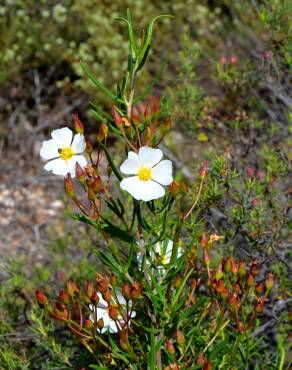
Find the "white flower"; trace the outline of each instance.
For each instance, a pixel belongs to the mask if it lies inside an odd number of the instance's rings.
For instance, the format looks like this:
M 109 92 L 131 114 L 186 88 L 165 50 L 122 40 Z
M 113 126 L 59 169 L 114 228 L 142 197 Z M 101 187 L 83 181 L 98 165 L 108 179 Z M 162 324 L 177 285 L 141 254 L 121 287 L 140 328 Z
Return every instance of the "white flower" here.
M 167 239 L 162 242 L 157 242 L 154 246 L 153 250 L 150 251 L 150 256 L 152 263 L 156 264 L 159 270 L 161 270 L 165 269 L 165 265 L 169 264 L 170 262 L 171 257 L 173 248 L 173 242 L 171 239 L 167 240 Z M 141 271 L 142 265 L 142 256 L 143 256 L 141 252 L 138 252 L 137 255 L 138 266 Z M 177 258 L 179 258 L 182 254 L 180 247 L 179 249 L 178 247 Z M 146 258 L 146 262 L 148 265 L 150 264 L 148 260 Z
M 128 153 L 128 159 L 124 161 L 120 167 L 121 172 L 127 175 L 135 175 L 124 179 L 120 183 L 120 188 L 130 193 L 135 199 L 139 200 L 148 201 L 162 197 L 165 195 L 165 191 L 162 185 L 169 185 L 173 182 L 172 171 L 172 162 L 169 160 L 162 160 L 163 154 L 161 150 L 144 146 L 140 148 L 138 154 L 132 151 Z
M 123 316 L 119 315 L 117 320 L 111 319 L 109 315 L 108 304 L 103 298 L 101 294 L 98 292 L 99 301 L 96 307 L 96 322 L 102 318 L 105 326 L 101 329 L 101 333 L 105 333 L 107 330 L 111 333 L 116 333 L 121 329 L 121 325 L 125 325 L 125 321 Z M 117 292 L 117 299 L 113 295 L 111 304 L 117 305 L 120 311 L 126 312 L 126 302 L 125 298 L 120 294 L 122 293 Z M 132 303 L 130 300 L 128 303 L 128 307 L 131 314 L 130 318 L 134 318 L 136 316 L 136 312 L 131 310 Z M 92 312 L 90 316 L 91 321 L 95 322 L 94 317 L 94 309 L 93 305 L 89 305 L 89 307 Z M 129 323 L 130 325 L 130 320 Z
M 75 177 L 75 168 L 77 161 L 82 168 L 83 168 L 87 165 L 87 161 L 83 155 L 81 155 L 84 151 L 86 146 L 84 136 L 76 133 L 73 140 L 73 132 L 68 128 L 66 127 L 61 129 L 53 130 L 51 134 L 52 139 L 43 142 L 40 151 L 40 155 L 42 159 L 48 161 L 44 167 L 44 170 L 51 171 L 55 174 L 64 176 L 70 173 L 72 177 Z

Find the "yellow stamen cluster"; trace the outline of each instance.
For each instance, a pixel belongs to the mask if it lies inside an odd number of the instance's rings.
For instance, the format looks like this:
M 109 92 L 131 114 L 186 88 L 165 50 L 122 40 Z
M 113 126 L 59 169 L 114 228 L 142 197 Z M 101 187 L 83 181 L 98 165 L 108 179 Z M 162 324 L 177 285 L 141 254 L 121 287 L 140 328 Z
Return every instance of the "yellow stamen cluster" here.
M 62 148 L 59 152 L 61 158 L 66 161 L 67 160 L 71 158 L 74 154 L 74 153 L 71 147 L 66 147 Z
M 145 167 L 141 167 L 138 171 L 138 175 L 139 179 L 143 181 L 147 181 L 151 179 L 152 175 L 151 170 Z

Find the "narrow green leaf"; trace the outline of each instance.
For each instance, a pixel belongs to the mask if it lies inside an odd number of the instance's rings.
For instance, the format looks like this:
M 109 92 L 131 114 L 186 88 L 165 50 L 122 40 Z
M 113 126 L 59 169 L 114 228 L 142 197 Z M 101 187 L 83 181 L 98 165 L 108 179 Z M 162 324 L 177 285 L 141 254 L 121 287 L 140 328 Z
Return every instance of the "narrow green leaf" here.
M 191 269 L 187 274 L 184 279 L 183 281 L 171 302 L 171 309 L 173 309 L 177 303 L 178 300 L 186 284 L 188 279 L 193 272 L 193 269 Z
M 96 78 L 87 66 L 87 65 L 81 62 L 80 63 L 81 67 L 86 75 L 92 82 L 96 87 L 111 99 L 114 101 L 118 100 L 117 99 L 115 95 L 106 87 L 99 81 Z
M 101 144 L 101 148 L 102 147 L 104 151 L 108 161 L 114 173 L 119 181 L 122 181 L 123 178 L 121 174 L 115 165 L 112 159 L 110 154 L 105 145 Z
M 105 224 L 102 224 L 101 223 L 100 228 L 105 232 L 112 236 L 110 237 L 115 237 L 119 239 L 128 243 L 132 243 L 135 241 L 134 237 L 130 235 L 125 231 L 117 227 L 110 222 L 104 218 L 103 219 L 105 222 Z
M 160 15 L 158 16 L 153 18 L 148 27 L 146 36 L 145 41 L 143 45 L 140 49 L 138 55 L 138 59 L 139 63 L 137 68 L 136 71 L 137 72 L 143 67 L 147 59 L 148 54 L 150 49 L 154 25 L 157 20 L 164 17 L 168 17 L 172 18 L 174 16 L 168 15 Z

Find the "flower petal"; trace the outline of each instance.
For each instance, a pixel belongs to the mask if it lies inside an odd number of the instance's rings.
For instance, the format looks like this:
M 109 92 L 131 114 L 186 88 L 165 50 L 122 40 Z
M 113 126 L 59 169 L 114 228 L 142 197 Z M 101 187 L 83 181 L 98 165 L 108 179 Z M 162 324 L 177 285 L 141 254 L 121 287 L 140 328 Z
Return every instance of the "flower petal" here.
M 67 161 L 62 160 L 61 158 L 58 158 L 48 162 L 44 167 L 44 169 L 48 171 L 52 171 L 55 175 L 59 175 L 64 176 L 71 172 L 71 168 L 68 164 Z
M 52 131 L 51 135 L 54 141 L 55 141 L 59 148 L 68 147 L 70 147 L 71 146 L 73 133 L 72 132 L 68 127 L 65 127 L 60 129 L 54 130 Z
M 74 152 L 74 154 L 80 154 L 84 152 L 86 147 L 86 145 L 85 140 L 83 135 L 77 134 L 74 137 L 73 141 L 71 145 L 71 147 Z
M 139 149 L 139 151 L 138 155 L 142 165 L 148 168 L 152 168 L 154 166 L 162 159 L 163 155 L 162 151 L 160 149 L 156 149 L 149 147 L 144 146 Z
M 154 167 L 152 169 L 152 179 L 163 185 L 169 185 L 173 182 L 172 171 L 172 162 L 169 160 L 163 160 Z
M 73 179 L 74 176 L 75 178 L 76 172 L 76 163 L 78 162 L 81 167 L 84 168 L 87 164 L 87 162 L 84 156 L 82 155 L 73 155 L 71 158 L 66 161 L 68 165 L 70 168 L 70 173 Z
M 120 184 L 120 188 L 130 193 L 135 199 L 139 200 L 148 201 L 162 197 L 165 195 L 165 191 L 163 187 L 159 184 L 152 180 L 146 181 L 142 181 L 136 176 L 123 179 Z
M 120 171 L 125 174 L 136 174 L 138 173 L 138 169 L 141 167 L 141 163 L 137 154 L 136 153 L 131 151 L 131 152 L 128 153 L 128 159 L 124 161 L 120 167 Z
M 57 158 L 60 156 L 58 151 L 58 147 L 56 143 L 53 139 L 49 139 L 51 140 L 44 141 L 42 144 L 40 151 L 40 157 L 44 160 L 48 160 L 52 159 Z
M 173 241 L 169 239 L 165 250 L 165 254 L 166 256 L 169 255 L 171 256 L 173 247 Z M 165 243 L 167 240 L 164 241 L 164 242 Z M 164 248 L 166 247 L 164 246 L 163 246 Z

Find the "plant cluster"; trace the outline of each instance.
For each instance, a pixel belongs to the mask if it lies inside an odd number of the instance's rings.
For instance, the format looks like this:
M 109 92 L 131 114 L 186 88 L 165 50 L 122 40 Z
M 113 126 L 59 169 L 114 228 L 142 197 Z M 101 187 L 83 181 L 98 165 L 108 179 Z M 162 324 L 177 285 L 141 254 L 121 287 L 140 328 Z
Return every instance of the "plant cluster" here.
M 77 134 L 74 138 L 71 130 L 64 128 L 52 131 L 52 139 L 43 143 L 40 153 L 43 160 L 48 161 L 44 169 L 63 176 L 66 192 L 80 211 L 66 213 L 74 219 L 84 222 L 97 230 L 104 239 L 104 247 L 94 250 L 102 265 L 96 275 L 95 281 L 79 282 L 69 279 L 56 299 L 51 299 L 41 290 L 36 291 L 37 301 L 50 317 L 63 323 L 89 352 L 95 361 L 90 367 L 96 369 L 116 368 L 149 369 L 240 368 L 253 364 L 260 366 L 261 357 L 257 353 L 251 333 L 264 309 L 264 305 L 274 284 L 274 274 L 261 269 L 261 265 L 255 258 L 249 261 L 219 254 L 218 247 L 225 237 L 207 230 L 203 206 L 209 207 L 226 195 L 237 205 L 230 207 L 230 216 L 235 229 L 225 234 L 235 247 L 238 231 L 247 221 L 246 217 L 260 219 L 260 211 L 252 211 L 260 202 L 253 196 L 254 182 L 249 180 L 245 185 L 253 209 L 246 215 L 245 195 L 240 202 L 240 192 L 230 191 L 229 186 L 237 177 L 236 172 L 230 169 L 225 158 L 219 158 L 211 170 L 203 161 L 195 186 L 190 186 L 181 179 L 174 179 L 171 160 L 162 160 L 163 152 L 157 148 L 171 124 L 171 119 L 160 114 L 159 98 L 143 101 L 151 89 L 151 84 L 141 95 L 135 96 L 136 81 L 147 60 L 151 44 L 154 24 L 160 17 L 153 19 L 139 44 L 134 33 L 131 15 L 128 10 L 126 18 L 119 18 L 127 25 L 130 45 L 127 68 L 115 94 L 96 79 L 85 63 L 81 66 L 88 77 L 114 104 L 110 115 L 92 104 L 93 114 L 100 120 L 95 151 L 93 145 L 83 137 L 84 126 L 76 114 L 73 118 Z M 124 144 L 127 157 L 119 167 L 107 144 L 111 134 Z M 132 195 L 127 201 L 123 191 L 120 196 L 114 187 L 117 181 L 122 190 Z M 107 159 L 107 169 L 102 168 L 103 159 Z M 84 158 L 85 151 L 89 159 L 88 165 Z M 85 196 L 75 190 L 79 186 Z

